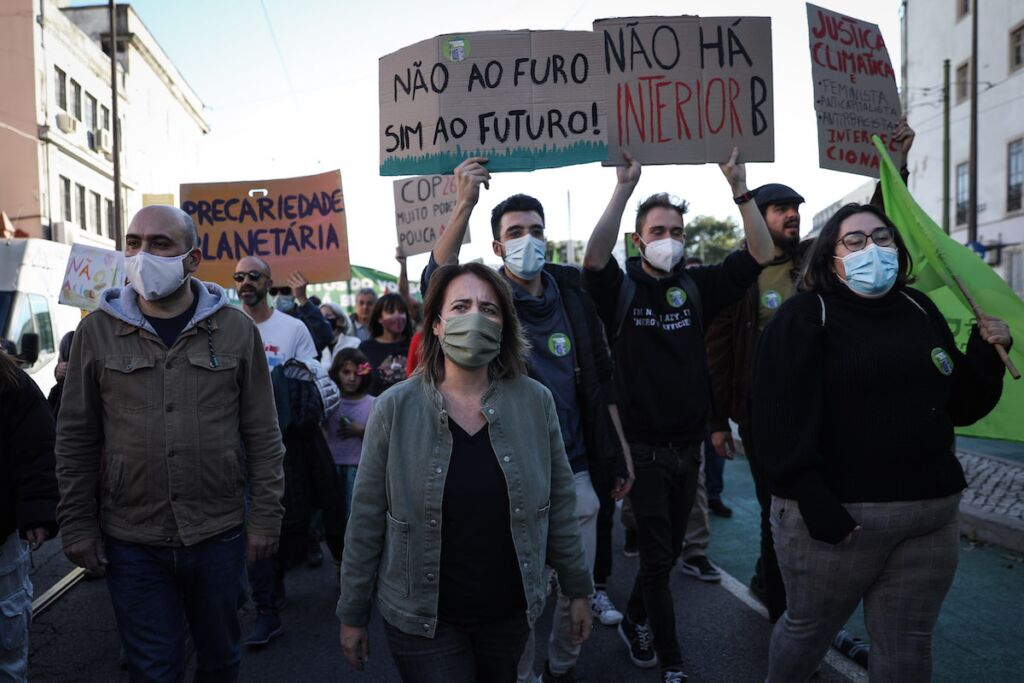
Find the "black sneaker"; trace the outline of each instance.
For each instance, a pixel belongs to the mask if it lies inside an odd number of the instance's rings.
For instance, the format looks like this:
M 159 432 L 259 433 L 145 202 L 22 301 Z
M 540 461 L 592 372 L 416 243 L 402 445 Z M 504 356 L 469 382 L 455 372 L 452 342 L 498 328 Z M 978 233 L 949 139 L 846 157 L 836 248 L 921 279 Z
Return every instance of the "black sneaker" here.
M 676 669 L 672 669 L 670 670 L 666 670 L 662 672 L 662 683 L 685 683 L 688 679 L 687 675 L 680 670 Z
M 733 513 L 733 510 L 727 506 L 720 500 L 708 500 L 708 508 L 711 513 L 717 516 L 727 518 L 731 517 Z
M 683 573 L 694 577 L 702 581 L 711 582 L 720 582 L 722 577 L 720 572 L 715 566 L 711 564 L 705 556 L 697 556 L 681 561 L 681 569 Z
M 623 555 L 630 558 L 634 558 L 638 556 L 638 545 L 636 532 L 628 529 L 625 532 L 625 539 L 623 549 Z
M 275 612 L 260 612 L 257 617 L 250 634 L 245 641 L 245 645 L 249 648 L 257 648 L 265 646 L 270 643 L 273 639 L 283 634 L 283 626 L 279 615 Z
M 650 628 L 645 624 L 632 624 L 627 615 L 618 626 L 619 635 L 629 648 L 629 656 L 634 665 L 640 668 L 651 668 L 657 665 L 658 660 L 653 648 L 653 640 Z
M 557 674 L 552 673 L 549 667 L 549 662 L 545 662 L 544 670 L 541 679 L 542 683 L 578 683 L 580 680 L 575 673 L 574 667 L 570 667 L 567 671 L 561 674 Z

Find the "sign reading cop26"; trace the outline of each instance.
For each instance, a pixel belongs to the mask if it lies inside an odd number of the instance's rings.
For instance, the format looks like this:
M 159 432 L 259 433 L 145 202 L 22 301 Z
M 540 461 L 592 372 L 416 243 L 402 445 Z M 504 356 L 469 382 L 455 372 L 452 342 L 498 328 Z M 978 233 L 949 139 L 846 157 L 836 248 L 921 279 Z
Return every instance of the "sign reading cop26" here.
M 198 272 L 198 277 L 229 287 L 233 286 L 232 276 L 237 262 L 247 256 L 258 256 L 270 265 L 276 279 L 281 282 L 297 270 L 310 282 L 330 282 L 349 279 L 350 273 L 345 211 L 340 170 L 316 175 L 282 179 L 180 185 L 181 208 L 193 218 L 200 235 L 203 261 Z
M 871 140 L 871 135 L 878 135 L 890 152 L 897 151 L 892 136 L 901 116 L 901 107 L 893 68 L 884 40 L 877 25 L 834 12 L 808 3 L 807 8 L 812 75 L 814 84 L 815 107 L 818 123 L 819 167 L 879 178 L 880 157 Z
M 499 31 L 445 35 L 422 41 L 379 59 L 380 112 L 380 175 L 407 175 L 449 173 L 466 157 L 487 156 L 489 171 L 529 170 L 597 161 L 606 158 L 605 101 L 606 75 L 600 64 L 600 39 L 595 33 L 583 31 Z
M 643 164 L 725 162 L 735 145 L 740 148 L 742 161 L 774 161 L 774 151 L 771 19 L 766 17 L 712 17 L 682 16 L 602 19 L 594 22 L 594 30 L 601 36 L 603 48 L 601 67 L 607 74 L 608 148 L 607 165 L 623 165 L 622 151 L 626 149 Z
M 444 232 L 454 211 L 457 197 L 456 178 L 452 175 L 430 175 L 396 180 L 393 185 L 398 245 L 401 255 L 408 256 L 429 252 Z M 469 243 L 470 231 L 466 230 L 463 244 Z

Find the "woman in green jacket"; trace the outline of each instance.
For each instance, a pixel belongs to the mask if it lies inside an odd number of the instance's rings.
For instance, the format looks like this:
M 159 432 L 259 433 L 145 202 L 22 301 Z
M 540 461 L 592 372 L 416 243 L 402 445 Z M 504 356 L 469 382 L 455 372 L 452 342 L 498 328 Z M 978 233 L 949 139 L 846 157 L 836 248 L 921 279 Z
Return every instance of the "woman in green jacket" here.
M 526 349 L 507 283 L 491 269 L 478 263 L 443 267 L 434 273 L 424 307 L 422 361 L 414 377 L 393 387 L 376 401 L 367 425 L 346 538 L 337 615 L 341 622 L 341 644 L 347 660 L 360 670 L 368 654 L 367 625 L 373 596 L 383 617 L 392 654 L 404 683 L 458 683 L 515 681 L 517 663 L 532 624 L 542 611 L 546 594 L 545 561 L 556 569 L 561 590 L 570 598 L 574 635 L 580 643 L 590 635 L 591 621 L 588 599 L 593 590 L 576 521 L 573 484 L 551 392 L 526 376 Z

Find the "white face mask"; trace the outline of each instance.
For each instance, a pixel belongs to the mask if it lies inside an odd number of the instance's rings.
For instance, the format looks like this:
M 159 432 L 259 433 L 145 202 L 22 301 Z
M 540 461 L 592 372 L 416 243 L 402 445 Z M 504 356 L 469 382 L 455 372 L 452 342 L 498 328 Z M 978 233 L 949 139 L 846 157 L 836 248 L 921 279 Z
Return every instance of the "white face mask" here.
M 645 247 L 641 256 L 655 269 L 665 272 L 671 272 L 680 262 L 684 253 L 684 246 L 680 241 L 670 238 L 659 239 L 649 243 L 639 238 Z
M 182 263 L 193 251 L 189 250 L 185 254 L 171 257 L 161 257 L 142 251 L 131 257 L 125 257 L 125 273 L 134 290 L 146 301 L 155 301 L 163 299 L 176 291 L 185 281 L 188 276 Z

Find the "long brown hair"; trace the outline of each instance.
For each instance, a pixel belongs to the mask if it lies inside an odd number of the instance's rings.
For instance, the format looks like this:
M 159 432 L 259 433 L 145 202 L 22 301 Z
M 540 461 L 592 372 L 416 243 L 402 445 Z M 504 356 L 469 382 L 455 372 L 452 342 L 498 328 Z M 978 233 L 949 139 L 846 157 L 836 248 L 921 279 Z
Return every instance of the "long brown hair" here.
M 512 289 L 502 276 L 492 269 L 478 262 L 440 267 L 432 274 L 423 307 L 424 323 L 422 331 L 421 360 L 415 372 L 423 375 L 433 383 L 438 385 L 444 378 L 445 358 L 439 338 L 434 334 L 433 325 L 440 317 L 448 287 L 455 278 L 467 274 L 472 275 L 490 285 L 495 293 L 502 317 L 502 334 L 499 354 L 489 365 L 488 370 L 492 379 L 513 379 L 527 374 L 527 359 L 529 344 L 523 335 L 521 326 L 513 305 Z

